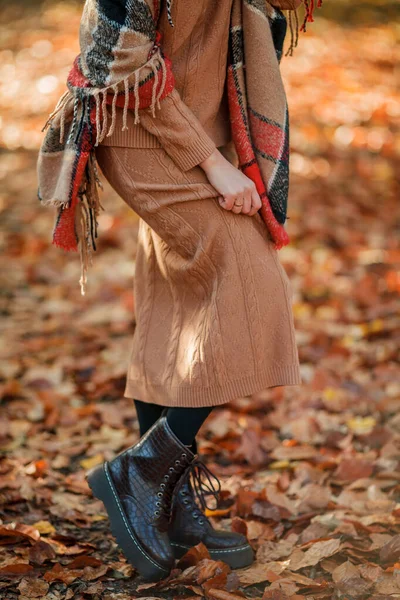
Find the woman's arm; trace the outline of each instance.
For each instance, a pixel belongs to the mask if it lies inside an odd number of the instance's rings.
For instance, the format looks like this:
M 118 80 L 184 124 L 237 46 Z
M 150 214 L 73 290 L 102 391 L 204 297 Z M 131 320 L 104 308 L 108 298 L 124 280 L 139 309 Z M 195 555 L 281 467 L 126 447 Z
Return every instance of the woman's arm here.
M 91 84 L 103 92 L 119 82 L 134 79 L 134 87 L 138 93 L 137 77 L 139 71 L 143 71 L 150 60 L 156 38 L 157 4 L 152 0 L 147 0 L 141 3 L 139 12 L 137 4 L 104 0 L 86 0 L 81 22 L 80 35 L 81 50 L 80 61 L 82 71 Z M 159 109 L 154 111 L 152 107 L 140 109 L 140 122 L 143 127 L 158 138 L 163 148 L 182 171 L 186 171 L 198 165 L 203 168 L 210 182 L 220 195 L 221 206 L 228 210 L 253 214 L 262 206 L 252 181 L 223 157 L 196 117 L 182 99 L 176 89 L 173 90 L 160 100 Z
M 140 81 L 144 81 L 147 75 L 152 75 L 151 59 L 157 34 L 158 2 L 149 0 L 139 3 L 132 3 L 104 0 L 86 0 L 82 15 L 80 27 L 80 68 L 92 86 L 104 93 L 106 89 L 119 84 L 129 78 L 129 86 L 131 90 L 136 86 L 136 76 L 140 74 Z M 142 126 L 157 137 L 165 150 L 180 168 L 185 171 L 197 165 L 213 152 L 216 147 L 198 120 L 189 108 L 182 100 L 177 90 L 173 89 L 159 101 L 159 108 L 154 111 L 150 108 L 141 108 L 139 112 L 140 122 Z M 163 70 L 159 69 L 159 75 L 155 82 L 160 82 Z M 155 52 L 162 59 L 158 45 Z
M 208 135 L 201 124 L 187 105 L 183 102 L 178 91 L 174 88 L 172 92 L 160 102 L 160 108 L 153 116 L 149 108 L 140 111 L 140 122 L 143 127 L 158 138 L 164 149 L 182 171 L 186 171 L 198 165 L 216 150 L 216 145 Z

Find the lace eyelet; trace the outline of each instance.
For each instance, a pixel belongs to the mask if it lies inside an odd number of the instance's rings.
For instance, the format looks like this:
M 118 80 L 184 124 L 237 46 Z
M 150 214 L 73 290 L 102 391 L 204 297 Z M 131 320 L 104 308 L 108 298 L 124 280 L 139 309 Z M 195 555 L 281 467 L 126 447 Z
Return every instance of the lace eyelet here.
M 186 506 L 189 502 L 188 499 L 184 499 L 183 502 Z
M 156 510 L 154 513 L 154 514 L 157 518 L 160 514 L 160 511 Z
M 157 501 L 156 504 L 156 506 L 160 507 L 161 505 L 161 503 Z
M 175 471 L 174 467 L 170 467 L 169 470 L 170 474 L 171 473 Z
M 204 525 L 204 520 L 203 519 L 199 519 L 198 523 L 202 525 L 203 523 Z
M 164 480 L 167 481 L 169 480 L 169 476 L 167 473 L 164 477 Z
M 159 489 L 163 489 L 161 490 L 165 489 L 165 484 L 163 483 L 161 483 L 159 487 L 161 488 Z
M 198 517 L 198 515 L 194 513 L 193 516 L 194 519 L 197 519 Z
M 181 464 L 179 460 L 176 460 L 175 463 L 176 466 L 179 466 Z
M 157 495 L 160 499 L 161 498 L 163 494 L 160 492 L 158 492 Z
M 188 456 L 184 453 L 181 454 L 182 459 L 186 459 L 187 457 Z

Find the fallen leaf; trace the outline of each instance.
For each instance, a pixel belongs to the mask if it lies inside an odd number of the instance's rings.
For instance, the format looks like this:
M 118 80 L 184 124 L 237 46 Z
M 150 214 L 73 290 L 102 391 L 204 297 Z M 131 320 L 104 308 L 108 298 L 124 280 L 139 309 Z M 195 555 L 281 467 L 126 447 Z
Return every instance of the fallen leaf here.
M 20 591 L 21 595 L 30 598 L 43 598 L 44 595 L 46 595 L 49 589 L 49 584 L 41 579 L 31 577 L 22 579 L 18 586 L 18 590 Z
M 341 544 L 340 540 L 336 538 L 328 540 L 315 542 L 304 554 L 304 555 L 298 564 L 292 564 L 292 560 L 290 563 L 290 569 L 296 571 L 302 568 L 318 564 L 321 560 L 334 554 L 339 551 Z

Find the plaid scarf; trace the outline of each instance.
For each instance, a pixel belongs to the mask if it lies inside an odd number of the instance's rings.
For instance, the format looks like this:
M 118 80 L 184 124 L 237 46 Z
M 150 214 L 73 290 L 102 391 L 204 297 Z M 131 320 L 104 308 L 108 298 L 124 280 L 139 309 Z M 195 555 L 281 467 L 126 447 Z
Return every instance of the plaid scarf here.
M 139 109 L 150 108 L 153 115 L 161 100 L 171 92 L 175 84 L 170 61 L 162 52 L 157 25 L 161 9 L 159 0 L 122 0 L 116 3 L 105 0 L 86 0 L 81 21 L 80 34 L 81 52 L 75 60 L 67 81 L 67 89 L 43 128 L 46 132 L 38 156 L 38 196 L 42 203 L 54 205 L 58 208 L 53 234 L 53 243 L 66 250 L 79 251 L 81 262 L 81 293 L 85 293 L 88 267 L 92 259 L 92 251 L 96 250 L 97 218 L 101 208 L 97 189 L 101 186 L 96 166 L 94 148 L 115 129 L 116 106 L 123 107 L 123 131 L 126 127 L 127 110 L 134 110 L 136 123 L 140 122 Z M 276 247 L 280 248 L 290 242 L 283 226 L 286 219 L 289 173 L 289 125 L 287 104 L 279 67 L 288 22 L 282 11 L 263 0 L 233 0 L 230 29 L 227 81 L 232 135 L 242 171 L 254 181 L 262 201 L 261 213 Z M 172 27 L 171 0 L 166 0 L 167 16 Z M 306 20 L 312 20 L 312 11 L 306 1 Z M 289 54 L 295 45 L 291 15 L 290 26 L 292 37 Z M 111 105 L 111 119 L 106 106 Z M 299 26 L 296 18 L 296 35 Z

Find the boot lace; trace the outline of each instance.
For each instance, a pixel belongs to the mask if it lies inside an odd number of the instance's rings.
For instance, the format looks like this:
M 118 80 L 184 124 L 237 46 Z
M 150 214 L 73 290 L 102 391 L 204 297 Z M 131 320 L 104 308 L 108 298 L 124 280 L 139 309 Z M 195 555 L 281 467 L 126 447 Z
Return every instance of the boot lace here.
M 202 511 L 209 510 L 214 510 L 218 502 L 221 489 L 221 485 L 219 480 L 199 458 L 195 457 L 195 458 L 185 471 L 179 482 L 179 486 L 175 486 L 180 488 L 186 484 L 190 490 L 193 490 L 193 495 L 198 501 Z M 214 500 L 213 505 L 209 505 L 207 498 L 211 496 Z M 201 515 L 196 513 L 195 513 L 197 517 Z
M 180 459 L 175 460 L 174 466 L 170 466 L 167 473 L 164 475 L 159 487 L 157 494 L 158 499 L 155 504 L 156 507 L 153 514 L 154 520 L 157 520 L 160 525 L 163 524 L 167 527 L 171 517 L 171 512 L 174 492 L 177 480 L 182 472 L 186 467 L 188 460 L 186 453 L 182 453 Z

